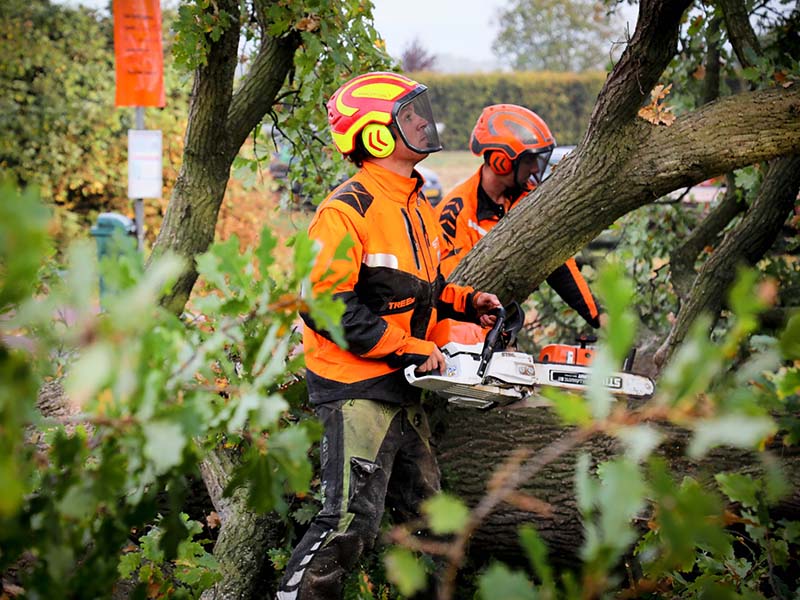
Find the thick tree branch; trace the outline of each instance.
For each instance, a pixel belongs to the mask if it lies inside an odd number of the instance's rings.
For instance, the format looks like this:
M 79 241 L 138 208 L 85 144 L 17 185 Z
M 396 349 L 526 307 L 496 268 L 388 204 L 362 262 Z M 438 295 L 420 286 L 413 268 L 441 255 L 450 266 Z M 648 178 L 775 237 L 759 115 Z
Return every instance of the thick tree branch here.
M 228 118 L 228 127 L 235 155 L 248 136 L 271 108 L 293 64 L 294 55 L 301 42 L 299 32 L 293 31 L 279 38 L 272 38 L 264 34 L 260 50 L 251 64 L 247 75 L 233 97 Z
M 199 67 L 196 71 L 190 102 L 186 138 L 184 161 L 190 158 L 201 162 L 207 161 L 214 165 L 219 162 L 218 157 L 221 152 L 229 152 L 231 142 L 226 128 L 220 126 L 227 118 L 233 91 L 233 85 L 237 60 L 237 51 L 240 34 L 240 16 L 239 3 L 235 0 L 219 0 L 218 9 L 231 15 L 231 25 L 223 31 L 220 38 L 217 42 L 210 44 L 206 65 Z M 185 161 L 179 176 L 185 175 L 187 167 Z
M 729 222 L 745 208 L 744 203 L 739 203 L 733 173 L 726 173 L 727 189 L 722 200 L 692 232 L 682 245 L 670 254 L 670 279 L 681 302 L 685 302 L 696 276 L 694 265 L 699 253 L 707 246 L 715 243 L 718 234 L 727 226 Z M 719 98 L 720 70 L 719 34 L 721 19 L 715 15 L 708 24 L 706 39 L 707 46 L 705 64 L 705 76 L 701 104 L 707 104 Z
M 752 52 L 751 56 L 760 56 L 762 51 L 755 33 L 750 24 L 747 9 L 743 0 L 717 0 L 723 12 L 729 39 L 740 63 L 744 67 L 752 66 L 752 61 L 748 56 L 748 48 Z
M 701 104 L 707 104 L 719 98 L 721 61 L 720 60 L 720 42 L 719 38 L 720 26 L 720 19 L 713 16 L 708 25 L 706 36 L 706 42 L 705 71 L 703 91 L 701 100 Z
M 655 355 L 656 365 L 664 365 L 671 354 L 684 339 L 691 325 L 702 312 L 716 316 L 721 308 L 725 294 L 735 277 L 737 265 L 744 263 L 750 265 L 755 264 L 773 244 L 777 234 L 793 208 L 800 186 L 800 155 L 773 161 L 755 201 L 738 226 L 729 233 L 701 270 L 692 288 L 689 301 L 683 306 L 667 339 Z
M 572 256 L 618 218 L 676 189 L 693 185 L 711 176 L 784 155 L 800 152 L 800 85 L 745 93 L 723 99 L 677 119 L 671 127 L 658 126 L 639 119 L 605 138 L 604 149 L 591 152 L 581 147 L 561 162 L 554 174 L 504 218 L 462 260 L 451 278 L 499 294 L 502 299 L 525 298 L 559 265 Z M 520 254 L 531 258 L 524 261 L 514 260 Z
M 632 120 L 640 107 L 677 51 L 678 27 L 683 13 L 690 4 L 692 0 L 643 0 L 640 5 L 636 28 L 629 44 L 613 69 L 600 93 L 591 116 L 590 124 L 583 142 L 591 139 L 601 132 L 612 133 L 619 124 Z

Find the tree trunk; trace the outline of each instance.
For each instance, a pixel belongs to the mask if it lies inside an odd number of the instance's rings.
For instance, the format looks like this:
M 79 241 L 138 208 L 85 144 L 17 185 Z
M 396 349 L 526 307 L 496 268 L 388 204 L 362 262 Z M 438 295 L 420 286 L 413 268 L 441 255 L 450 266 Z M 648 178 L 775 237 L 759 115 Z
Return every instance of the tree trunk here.
M 222 524 L 219 536 L 214 547 L 214 556 L 220 564 L 223 580 L 200 597 L 204 600 L 245 600 L 251 598 L 264 598 L 277 583 L 276 574 L 266 556 L 267 549 L 282 545 L 280 537 L 285 528 L 277 514 L 258 514 L 248 510 L 246 502 L 246 490 L 239 488 L 231 497 L 225 498 L 222 493 L 230 479 L 230 475 L 238 460 L 237 451 L 220 448 L 208 456 L 201 465 L 202 476 Z
M 223 33 L 219 41 L 210 45 L 207 64 L 196 71 L 190 105 L 183 161 L 162 225 L 157 237 L 152 257 L 169 250 L 186 259 L 185 269 L 162 303 L 176 313 L 181 313 L 197 278 L 195 257 L 206 251 L 213 241 L 219 211 L 228 182 L 233 161 L 247 137 L 257 126 L 271 107 L 293 63 L 293 56 L 301 41 L 296 31 L 279 38 L 272 38 L 263 33 L 260 50 L 236 92 L 233 91 L 235 71 L 238 63 L 239 23 L 239 3 L 235 0 L 220 0 L 218 8 L 230 12 L 234 24 Z
M 566 436 L 571 429 L 563 426 L 549 408 L 535 408 L 483 411 L 461 408 L 449 408 L 444 427 L 437 435 L 437 446 L 444 487 L 473 506 L 486 494 L 486 487 L 490 474 L 517 450 L 525 447 L 536 454 Z M 544 469 L 524 486 L 522 491 L 551 504 L 553 515 L 545 517 L 503 503 L 470 539 L 470 553 L 478 562 L 485 562 L 487 558 L 497 558 L 510 563 L 523 563 L 527 561 L 518 541 L 518 528 L 525 523 L 532 523 L 547 543 L 553 562 L 566 566 L 576 566 L 583 535 L 574 489 L 575 462 L 580 453 L 590 453 L 595 464 L 613 457 L 619 451 L 616 442 L 609 437 L 594 437 Z M 763 469 L 758 457 L 752 453 L 725 448 L 716 449 L 700 461 L 690 461 L 685 455 L 689 432 L 666 426 L 670 436 L 656 452 L 668 460 L 677 480 L 687 475 L 710 483 L 715 472 L 762 473 Z M 800 449 L 795 447 L 781 447 L 777 452 L 793 493 L 780 507 L 787 513 L 800 507 Z

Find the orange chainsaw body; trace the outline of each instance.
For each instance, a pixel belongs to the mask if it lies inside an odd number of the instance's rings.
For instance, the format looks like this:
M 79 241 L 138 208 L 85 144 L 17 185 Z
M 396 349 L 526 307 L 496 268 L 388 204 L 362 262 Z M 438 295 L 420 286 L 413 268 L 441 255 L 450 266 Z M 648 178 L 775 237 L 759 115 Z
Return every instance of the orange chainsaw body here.
M 594 352 L 593 348 L 573 345 L 561 344 L 551 344 L 542 348 L 539 355 L 539 362 L 546 363 L 551 363 L 570 364 L 587 366 L 591 363 Z
M 448 319 L 444 319 L 436 324 L 427 337 L 428 340 L 435 342 L 440 349 L 451 342 L 468 345 L 479 344 L 483 344 L 488 330 L 483 328 L 477 324 Z

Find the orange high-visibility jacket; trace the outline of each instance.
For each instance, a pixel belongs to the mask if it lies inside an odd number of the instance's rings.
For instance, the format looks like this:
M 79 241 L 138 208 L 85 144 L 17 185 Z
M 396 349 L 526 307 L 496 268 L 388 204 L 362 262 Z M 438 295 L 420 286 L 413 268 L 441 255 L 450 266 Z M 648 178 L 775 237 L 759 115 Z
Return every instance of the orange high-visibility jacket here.
M 371 162 L 366 162 L 357 174 L 335 189 L 318 208 L 309 228 L 309 235 L 320 249 L 310 276 L 313 294 L 329 291 L 346 305 L 342 323 L 348 349 L 339 346 L 305 314 L 304 345 L 310 401 L 316 404 L 343 399 L 371 399 L 399 403 L 417 402 L 420 390 L 407 384 L 401 369 L 410 364 L 422 364 L 436 347 L 426 337 L 438 319 L 452 318 L 477 322 L 477 314 L 472 304 L 473 288 L 446 283 L 439 269 L 441 255 L 446 251 L 445 241 L 433 211 L 421 191 L 422 179 L 415 171 L 411 178 L 401 176 Z M 347 236 L 354 243 L 342 259 L 335 251 Z
M 512 203 L 507 202 L 503 205 L 499 205 L 492 201 L 481 186 L 481 166 L 476 173 L 449 192 L 435 210 L 446 239 L 452 250 L 443 258 L 441 270 L 445 277 L 449 276 L 463 257 L 526 193 L 524 193 Z M 569 259 L 565 264 L 557 268 L 546 280 L 565 302 L 575 310 L 593 327 L 599 327 L 599 308 L 574 259 Z

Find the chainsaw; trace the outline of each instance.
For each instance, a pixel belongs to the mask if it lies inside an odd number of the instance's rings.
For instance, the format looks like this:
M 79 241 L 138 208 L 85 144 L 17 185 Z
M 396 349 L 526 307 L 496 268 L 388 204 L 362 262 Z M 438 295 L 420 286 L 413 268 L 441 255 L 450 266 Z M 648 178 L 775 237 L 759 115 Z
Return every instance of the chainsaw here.
M 544 386 L 576 391 L 585 391 L 589 385 L 590 365 L 595 349 L 591 345 L 597 338 L 585 336 L 578 339 L 578 345 L 550 344 L 541 349 L 538 361 L 529 354 L 508 350 L 514 343 L 525 318 L 521 309 L 516 302 L 509 304 L 508 319 L 506 308 L 495 308 L 496 322 L 481 342 L 473 326 L 468 336 L 450 331 L 440 332 L 437 342 L 445 358 L 446 365 L 442 373 L 418 373 L 413 365 L 406 368 L 403 374 L 411 385 L 432 391 L 456 405 L 487 409 L 529 399 L 536 396 L 537 390 Z M 613 395 L 647 399 L 654 393 L 654 384 L 650 378 L 630 372 L 635 354 L 633 350 L 626 359 L 621 372 L 612 373 L 601 383 Z M 543 403 L 527 403 L 526 406 L 537 406 Z

